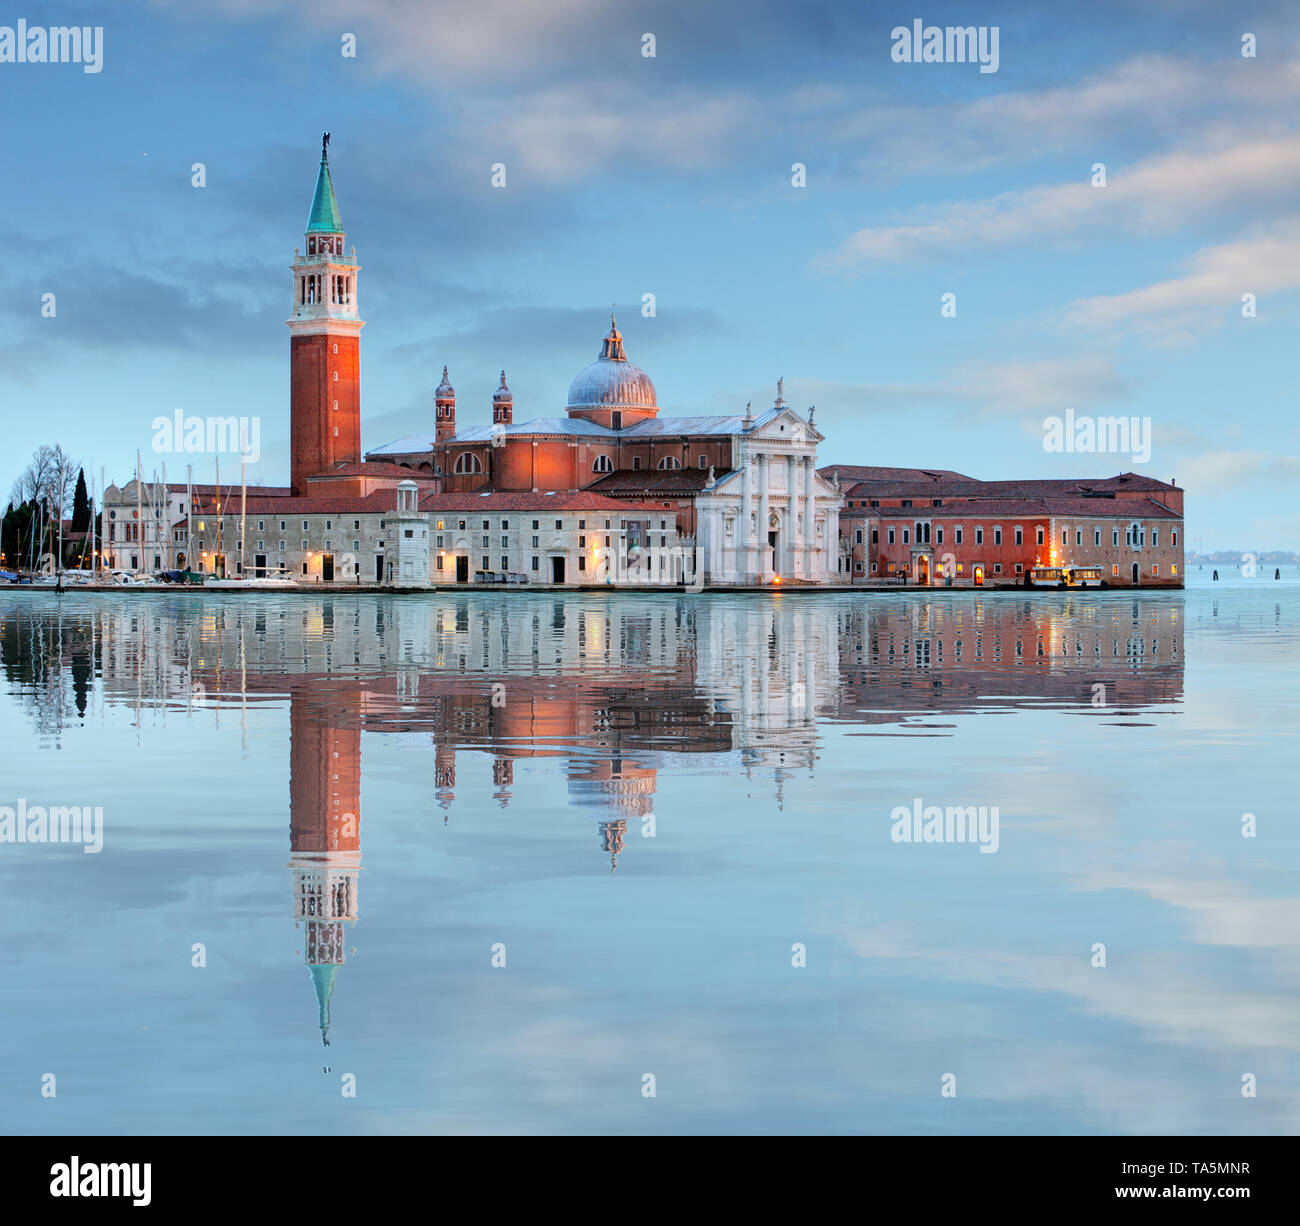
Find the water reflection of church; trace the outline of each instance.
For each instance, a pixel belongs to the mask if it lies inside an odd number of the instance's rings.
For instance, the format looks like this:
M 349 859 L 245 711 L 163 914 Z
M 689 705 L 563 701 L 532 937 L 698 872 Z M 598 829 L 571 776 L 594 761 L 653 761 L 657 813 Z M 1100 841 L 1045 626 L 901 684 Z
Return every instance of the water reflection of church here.
M 288 702 L 292 911 L 316 994 L 321 1038 L 328 1041 L 331 998 L 357 920 L 361 846 L 362 732 L 397 734 L 428 751 L 430 810 L 449 820 L 458 802 L 458 773 L 485 764 L 496 805 L 515 804 L 518 763 L 561 769 L 569 803 L 583 818 L 602 866 L 629 854 L 641 819 L 653 815 L 659 771 L 705 754 L 721 768 L 767 780 L 778 795 L 787 772 L 817 768 L 819 722 L 903 725 L 920 714 L 978 709 L 983 703 L 1089 705 L 1099 681 L 1114 706 L 1178 703 L 1183 683 L 1183 596 L 1036 598 L 1009 594 L 926 600 L 848 595 L 730 600 L 658 594 L 652 596 L 454 597 L 436 601 L 346 597 L 261 602 L 203 597 L 0 609 L 0 667 L 43 724 L 85 715 L 87 700 L 133 706 L 143 724 L 170 708 Z M 98 696 L 87 688 L 91 670 L 101 681 Z

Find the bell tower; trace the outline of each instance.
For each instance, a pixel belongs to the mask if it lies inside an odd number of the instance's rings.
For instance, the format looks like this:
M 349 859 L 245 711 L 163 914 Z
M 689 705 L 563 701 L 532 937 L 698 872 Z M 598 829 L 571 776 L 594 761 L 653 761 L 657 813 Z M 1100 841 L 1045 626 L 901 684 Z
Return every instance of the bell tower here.
M 295 250 L 293 265 L 293 311 L 287 323 L 291 331 L 291 485 L 295 495 L 306 494 L 306 478 L 347 463 L 361 462 L 359 351 L 359 334 L 364 324 L 357 313 L 357 265 L 354 253 L 345 255 L 344 234 L 327 158 L 329 133 L 323 134 L 322 153 L 305 240 L 305 251 Z

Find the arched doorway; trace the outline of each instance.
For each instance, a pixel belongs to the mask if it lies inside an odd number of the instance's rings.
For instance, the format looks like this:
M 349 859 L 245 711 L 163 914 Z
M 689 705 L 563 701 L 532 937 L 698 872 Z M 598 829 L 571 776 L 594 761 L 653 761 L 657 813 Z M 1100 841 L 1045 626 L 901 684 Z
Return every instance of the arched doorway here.
M 1138 562 L 1134 562 L 1132 565 L 1132 581 L 1135 586 L 1140 585 L 1140 570 Z
M 982 587 L 984 582 L 984 568 L 981 566 L 976 566 L 973 571 L 974 585 L 978 587 Z
M 930 584 L 930 560 L 928 556 L 920 555 L 917 559 L 917 584 L 927 586 Z

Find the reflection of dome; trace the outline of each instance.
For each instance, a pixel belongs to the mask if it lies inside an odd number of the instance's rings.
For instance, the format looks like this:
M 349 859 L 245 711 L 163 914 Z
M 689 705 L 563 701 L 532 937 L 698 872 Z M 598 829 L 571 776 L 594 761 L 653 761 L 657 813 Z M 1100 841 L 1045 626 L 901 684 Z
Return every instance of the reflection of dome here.
M 569 778 L 568 789 L 571 803 L 594 811 L 593 815 L 605 820 L 613 820 L 644 817 L 652 812 L 656 787 L 656 780 L 653 771 L 639 776 L 606 778 Z
M 604 339 L 600 358 L 576 374 L 571 384 L 568 397 L 567 409 L 636 409 L 656 413 L 658 408 L 655 389 L 648 375 L 637 366 L 627 361 L 621 336 L 611 316 L 611 329 Z

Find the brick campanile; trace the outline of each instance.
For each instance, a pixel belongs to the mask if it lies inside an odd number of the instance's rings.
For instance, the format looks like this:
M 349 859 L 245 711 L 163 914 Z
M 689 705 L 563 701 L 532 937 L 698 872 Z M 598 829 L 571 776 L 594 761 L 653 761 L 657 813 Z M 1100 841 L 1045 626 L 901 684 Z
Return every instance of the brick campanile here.
M 326 133 L 305 241 L 305 253 L 295 250 L 293 313 L 287 323 L 291 331 L 291 484 L 294 494 L 306 494 L 306 478 L 343 464 L 361 461 L 359 335 L 364 324 L 357 312 L 357 262 L 344 253 L 344 234 L 326 154 L 330 134 Z

